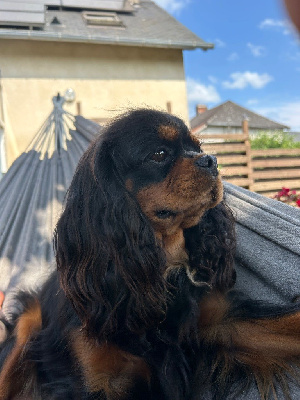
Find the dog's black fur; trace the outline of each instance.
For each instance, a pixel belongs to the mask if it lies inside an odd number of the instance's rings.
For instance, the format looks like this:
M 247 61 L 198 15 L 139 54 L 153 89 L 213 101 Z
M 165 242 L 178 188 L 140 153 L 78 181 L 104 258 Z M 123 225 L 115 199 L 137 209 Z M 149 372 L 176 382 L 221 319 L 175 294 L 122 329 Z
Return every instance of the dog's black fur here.
M 233 290 L 235 275 L 233 264 L 235 245 L 234 218 L 223 200 L 222 185 L 214 157 L 205 155 L 182 121 L 168 114 L 152 110 L 135 110 L 113 121 L 88 149 L 80 161 L 68 193 L 64 211 L 57 225 L 54 241 L 56 253 L 57 269 L 38 293 L 20 293 L 19 300 L 23 305 L 23 312 L 15 317 L 9 328 L 9 337 L 1 347 L 0 400 L 23 399 L 192 400 L 205 398 L 208 390 L 214 399 L 236 398 L 238 392 L 255 381 L 263 399 L 276 392 L 276 384 L 288 396 L 287 379 L 295 370 L 289 364 L 300 365 L 300 306 L 279 308 L 252 301 Z

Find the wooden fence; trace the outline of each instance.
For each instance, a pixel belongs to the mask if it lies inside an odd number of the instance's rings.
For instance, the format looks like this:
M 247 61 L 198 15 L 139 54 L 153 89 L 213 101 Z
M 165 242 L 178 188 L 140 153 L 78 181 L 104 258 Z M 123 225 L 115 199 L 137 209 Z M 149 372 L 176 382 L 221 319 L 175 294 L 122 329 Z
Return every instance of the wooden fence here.
M 198 136 L 203 142 L 202 146 L 204 151 L 217 156 L 221 174 L 225 180 L 231 183 L 268 196 L 272 196 L 283 187 L 287 187 L 292 190 L 300 191 L 300 149 L 280 149 L 252 150 L 250 146 L 248 127 L 248 121 L 243 121 L 243 133 L 239 134 L 205 134 Z

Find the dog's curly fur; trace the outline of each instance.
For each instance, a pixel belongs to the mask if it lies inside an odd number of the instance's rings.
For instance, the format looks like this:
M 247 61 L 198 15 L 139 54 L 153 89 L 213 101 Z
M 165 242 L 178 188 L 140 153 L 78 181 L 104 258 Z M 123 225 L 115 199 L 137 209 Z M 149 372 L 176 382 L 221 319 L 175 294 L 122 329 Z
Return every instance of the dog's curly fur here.
M 113 121 L 91 145 L 80 161 L 68 192 L 64 211 L 57 225 L 54 241 L 56 253 L 57 270 L 38 293 L 20 293 L 19 300 L 23 305 L 23 312 L 15 317 L 0 356 L 0 400 L 23 399 L 192 400 L 206 398 L 208 391 L 214 399 L 236 398 L 238 392 L 255 382 L 263 400 L 275 395 L 278 386 L 288 397 L 288 378 L 297 372 L 291 365 L 300 365 L 300 305 L 280 308 L 251 301 L 233 290 L 235 275 L 233 264 L 235 245 L 234 218 L 223 200 L 223 192 L 215 158 L 204 154 L 198 142 L 180 119 L 163 112 L 142 109 L 130 112 Z

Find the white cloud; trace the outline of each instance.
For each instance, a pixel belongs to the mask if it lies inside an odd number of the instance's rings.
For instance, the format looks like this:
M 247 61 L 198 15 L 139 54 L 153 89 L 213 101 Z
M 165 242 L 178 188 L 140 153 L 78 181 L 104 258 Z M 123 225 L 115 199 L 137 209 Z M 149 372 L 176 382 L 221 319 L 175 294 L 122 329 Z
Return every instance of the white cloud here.
M 226 43 L 220 39 L 216 38 L 213 42 L 215 43 L 217 47 L 226 47 Z
M 167 10 L 168 12 L 173 13 L 179 12 L 190 3 L 190 0 L 155 0 L 155 3 L 161 7 Z
M 234 52 L 230 54 L 227 59 L 229 61 L 235 61 L 239 59 L 239 55 L 235 52 Z
M 276 20 L 269 18 L 267 18 L 259 24 L 259 28 L 262 29 L 275 29 L 282 32 L 285 35 L 287 35 L 291 33 L 291 25 L 289 21 L 285 20 Z
M 285 125 L 290 126 L 292 131 L 300 131 L 300 100 L 296 101 L 283 104 L 275 105 L 270 107 L 266 107 L 256 108 L 255 111 L 267 117 Z
M 198 81 L 191 78 L 187 78 L 187 92 L 188 100 L 189 102 L 198 103 L 202 103 L 204 104 L 220 102 L 220 96 L 216 89 L 213 85 L 205 85 Z
M 271 81 L 274 79 L 267 73 L 261 74 L 254 72 L 247 71 L 245 72 L 237 72 L 233 73 L 230 75 L 231 81 L 225 81 L 222 83 L 224 88 L 229 89 L 243 89 L 249 86 L 254 87 L 252 88 L 258 89 L 262 88 L 266 85 Z
M 266 19 L 260 23 L 259 27 L 262 29 L 266 28 L 267 27 L 285 27 L 286 23 L 286 21 L 282 20 L 276 20 L 268 18 Z
M 264 56 L 265 54 L 265 46 L 255 45 L 251 43 L 247 43 L 247 46 L 250 50 L 253 56 L 258 57 Z

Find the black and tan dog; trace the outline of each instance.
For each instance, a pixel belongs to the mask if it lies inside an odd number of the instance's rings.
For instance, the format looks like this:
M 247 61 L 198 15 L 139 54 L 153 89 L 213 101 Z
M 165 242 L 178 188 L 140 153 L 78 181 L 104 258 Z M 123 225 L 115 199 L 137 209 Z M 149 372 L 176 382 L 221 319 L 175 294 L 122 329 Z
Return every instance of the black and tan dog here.
M 216 399 L 234 398 L 251 383 L 255 382 L 263 399 L 276 394 L 276 387 L 280 386 L 288 399 L 288 379 L 296 373 L 300 358 L 300 305 L 280 308 L 251 301 L 233 290 L 235 274 L 233 267 L 235 240 L 233 217 L 223 201 L 223 190 L 215 158 L 203 153 L 199 144 L 181 120 L 168 114 L 152 110 L 135 110 L 113 121 L 88 149 L 80 161 L 67 196 L 66 205 L 55 232 L 57 270 L 37 294 L 20 293 L 19 298 L 23 305 L 23 312 L 15 318 L 1 352 L 0 399 L 31 399 L 184 400 L 205 398 L 207 390 Z

